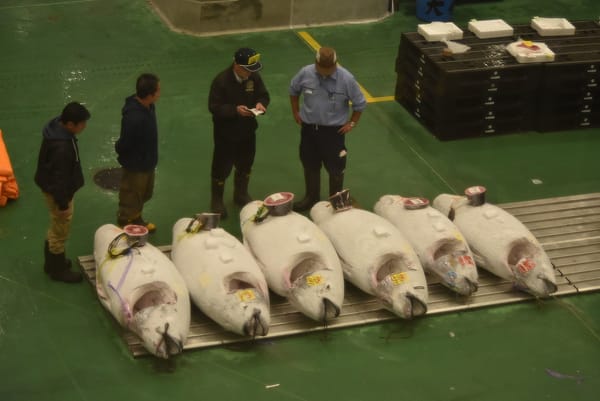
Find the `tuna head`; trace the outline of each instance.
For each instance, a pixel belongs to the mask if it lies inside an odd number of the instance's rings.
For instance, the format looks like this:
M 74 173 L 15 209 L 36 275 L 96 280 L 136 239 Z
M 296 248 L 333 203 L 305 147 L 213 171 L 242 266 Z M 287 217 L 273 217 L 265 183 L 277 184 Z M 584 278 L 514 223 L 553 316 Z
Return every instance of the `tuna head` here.
M 260 283 L 251 274 L 244 272 L 237 272 L 226 277 L 224 283 L 227 295 L 220 306 L 223 315 L 221 324 L 226 328 L 236 333 L 253 337 L 258 336 L 264 336 L 268 334 L 270 322 L 270 303 L 266 283 Z
M 540 246 L 531 242 L 526 237 L 512 242 L 507 261 L 508 267 L 512 273 L 514 278 L 516 287 L 537 297 L 546 297 L 557 291 L 556 281 L 552 263 Z
M 385 308 L 397 315 L 405 319 L 410 319 L 416 316 L 424 315 L 427 311 L 427 288 L 419 283 L 415 283 L 411 278 L 412 271 L 416 272 L 416 268 L 412 268 L 408 266 L 401 256 L 392 255 L 382 257 L 383 263 L 380 264 L 375 276 L 376 283 L 374 291 L 377 298 L 381 301 Z
M 151 353 L 159 357 L 166 359 L 183 351 L 183 346 L 186 340 L 189 329 L 189 313 L 178 309 L 182 306 L 177 303 L 177 294 L 164 284 L 159 282 L 144 285 L 136 290 L 137 298 L 133 305 L 132 318 L 129 326 L 141 339 L 145 348 Z
M 290 289 L 288 297 L 291 304 L 304 314 L 314 320 L 326 323 L 331 319 L 340 315 L 344 294 L 343 274 L 339 271 L 333 270 L 324 265 L 320 258 L 313 255 L 305 255 L 296 265 L 292 270 L 289 277 Z
M 446 243 L 439 247 L 433 255 L 433 261 L 428 267 L 430 271 L 438 277 L 443 285 L 461 295 L 469 296 L 478 290 L 478 275 L 475 264 L 470 252 L 466 249 L 456 248 L 463 245 L 458 241 L 455 243 Z

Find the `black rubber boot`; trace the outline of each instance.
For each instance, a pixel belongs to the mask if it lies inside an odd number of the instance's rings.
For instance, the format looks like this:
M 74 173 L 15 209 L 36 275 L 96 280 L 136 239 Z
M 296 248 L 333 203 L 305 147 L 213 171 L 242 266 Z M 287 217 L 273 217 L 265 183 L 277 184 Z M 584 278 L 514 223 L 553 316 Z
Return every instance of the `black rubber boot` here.
M 83 277 L 81 272 L 69 270 L 72 264 L 70 260 L 66 259 L 64 252 L 60 254 L 54 254 L 49 251 L 48 252 L 45 263 L 45 268 L 47 265 L 47 272 L 52 280 L 68 283 L 76 283 L 81 282 Z
M 44 271 L 46 274 L 50 274 L 52 270 L 52 268 L 49 255 L 53 255 L 52 254 L 49 249 L 49 245 L 48 240 L 45 240 L 44 251 Z M 65 259 L 66 261 L 67 269 L 71 268 L 72 264 L 71 260 L 67 259 Z
M 227 211 L 223 202 L 224 188 L 225 181 L 218 180 L 213 178 L 211 184 L 211 204 L 210 208 L 212 213 L 219 213 L 221 219 L 227 218 Z
M 331 196 L 337 193 L 338 192 L 342 191 L 343 187 L 344 178 L 344 174 L 343 173 L 338 175 L 334 175 L 330 174 L 329 177 L 329 196 Z
M 244 173 L 236 170 L 234 176 L 234 194 L 233 198 L 236 205 L 242 207 L 244 206 L 253 200 L 248 193 L 248 187 L 250 175 L 249 173 Z
M 305 183 L 305 189 L 306 193 L 304 198 L 298 202 L 293 204 L 293 211 L 300 212 L 308 210 L 316 203 L 320 200 L 320 170 L 314 170 L 304 169 Z

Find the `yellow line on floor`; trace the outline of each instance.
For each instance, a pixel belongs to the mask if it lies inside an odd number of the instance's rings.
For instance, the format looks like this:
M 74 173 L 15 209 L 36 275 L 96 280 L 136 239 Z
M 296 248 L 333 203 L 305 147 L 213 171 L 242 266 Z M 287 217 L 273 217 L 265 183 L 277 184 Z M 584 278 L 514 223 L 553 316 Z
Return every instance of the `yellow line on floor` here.
M 308 32 L 304 31 L 300 31 L 295 33 L 310 47 L 316 52 L 321 46 Z M 374 97 L 359 83 L 358 84 L 366 99 L 368 103 L 394 101 L 394 96 Z

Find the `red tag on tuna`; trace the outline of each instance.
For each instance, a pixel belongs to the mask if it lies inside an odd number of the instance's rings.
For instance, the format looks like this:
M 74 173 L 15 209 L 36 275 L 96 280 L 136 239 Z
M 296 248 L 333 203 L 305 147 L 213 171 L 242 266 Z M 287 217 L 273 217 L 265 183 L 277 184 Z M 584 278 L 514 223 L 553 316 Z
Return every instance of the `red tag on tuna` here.
M 467 255 L 461 255 L 463 256 L 459 256 L 458 259 L 459 263 L 463 266 L 472 266 L 475 264 L 471 256 Z
M 530 259 L 526 258 L 525 258 L 523 259 L 522 259 L 518 262 L 517 267 L 521 273 L 526 273 L 534 269 L 536 265 L 534 261 Z

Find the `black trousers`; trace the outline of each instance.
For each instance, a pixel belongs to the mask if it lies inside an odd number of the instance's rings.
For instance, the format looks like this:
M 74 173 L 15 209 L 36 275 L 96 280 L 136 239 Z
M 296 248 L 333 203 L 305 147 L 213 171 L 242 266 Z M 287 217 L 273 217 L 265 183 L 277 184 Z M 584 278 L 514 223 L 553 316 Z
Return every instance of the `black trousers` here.
M 225 137 L 221 135 L 213 135 L 214 141 L 214 145 L 211 172 L 211 177 L 223 181 L 229 176 L 233 167 L 242 173 L 250 174 L 254 160 L 256 151 L 256 135 L 254 131 L 252 134 L 239 138 L 233 139 Z
M 326 126 L 303 123 L 301 129 L 300 154 L 300 158 L 304 168 L 311 170 L 320 170 L 322 163 L 330 175 L 338 175 L 343 174 L 346 166 L 347 154 L 347 150 L 345 146 L 345 135 L 338 132 L 341 126 Z

